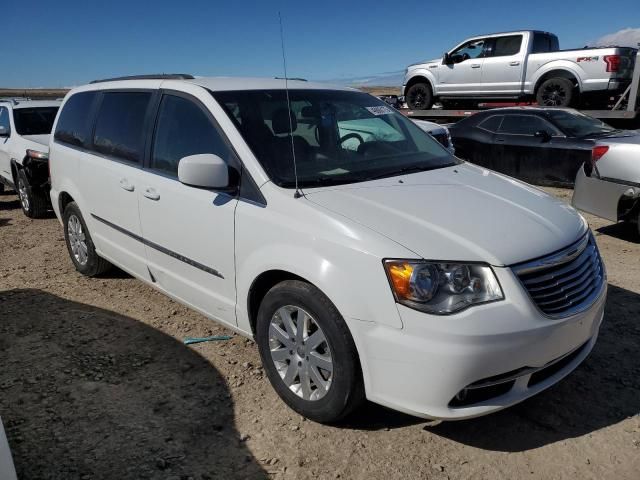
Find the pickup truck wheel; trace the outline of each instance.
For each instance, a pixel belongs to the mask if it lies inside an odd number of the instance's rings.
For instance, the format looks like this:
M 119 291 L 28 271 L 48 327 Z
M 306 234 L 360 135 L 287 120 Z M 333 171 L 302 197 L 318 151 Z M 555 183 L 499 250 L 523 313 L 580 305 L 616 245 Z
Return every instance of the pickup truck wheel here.
M 322 292 L 311 284 L 301 281 L 291 280 L 279 283 L 266 294 L 259 307 L 256 330 L 256 339 L 264 368 L 273 387 L 286 404 L 301 415 L 318 422 L 333 423 L 342 419 L 364 402 L 364 389 L 359 360 L 352 337 L 342 317 L 336 308 Z
M 431 108 L 433 104 L 433 95 L 430 86 L 426 83 L 414 83 L 407 91 L 405 96 L 408 107 L 414 110 L 427 110 Z
M 538 88 L 536 95 L 536 99 L 539 106 L 570 107 L 574 97 L 574 86 L 570 79 L 560 77 L 545 80 Z
M 71 201 L 66 207 L 63 214 L 64 235 L 70 257 L 77 271 L 86 276 L 96 276 L 110 269 L 111 264 L 96 254 L 95 247 L 81 213 L 76 203 Z
M 44 192 L 38 191 L 31 186 L 24 170 L 20 169 L 17 173 L 17 185 L 16 187 L 22 209 L 25 215 L 30 218 L 42 218 L 47 214 L 49 203 Z

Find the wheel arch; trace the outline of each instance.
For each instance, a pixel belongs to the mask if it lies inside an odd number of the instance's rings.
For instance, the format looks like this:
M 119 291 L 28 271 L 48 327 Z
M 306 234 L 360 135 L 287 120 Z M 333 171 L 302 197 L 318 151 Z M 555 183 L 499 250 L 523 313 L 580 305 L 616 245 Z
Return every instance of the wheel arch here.
M 64 191 L 58 195 L 58 203 L 60 215 L 62 216 L 67 205 L 70 203 L 75 201 L 73 197 L 68 193 L 68 192 Z
M 580 93 L 582 90 L 582 83 L 579 75 L 574 71 L 566 67 L 557 67 L 548 70 L 541 74 L 536 80 L 534 85 L 533 94 L 536 95 L 541 84 L 545 81 L 552 78 L 565 78 L 573 82 L 575 87 Z
M 622 221 L 632 219 L 640 214 L 640 197 L 632 197 L 623 195 L 618 199 L 617 210 L 617 217 L 618 221 Z
M 407 82 L 404 89 L 405 96 L 410 87 L 418 83 L 426 83 L 431 90 L 432 96 L 436 94 L 434 87 L 434 79 L 430 78 L 428 74 L 424 72 L 420 72 L 410 78 Z

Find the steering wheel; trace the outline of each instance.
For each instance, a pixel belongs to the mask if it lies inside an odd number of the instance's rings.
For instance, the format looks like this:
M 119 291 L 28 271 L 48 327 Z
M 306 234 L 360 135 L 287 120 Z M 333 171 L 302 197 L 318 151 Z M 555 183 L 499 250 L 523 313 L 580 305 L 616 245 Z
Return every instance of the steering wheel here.
M 346 141 L 353 138 L 359 139 L 358 140 L 360 144 L 364 144 L 365 142 L 361 135 L 357 134 L 359 133 L 352 132 L 345 135 L 345 136 L 341 137 L 339 141 L 340 145 L 341 145 Z M 361 145 L 358 145 L 358 149 L 359 147 Z
M 461 62 L 464 61 L 468 60 L 470 59 L 470 55 L 466 52 L 462 54 L 461 58 Z

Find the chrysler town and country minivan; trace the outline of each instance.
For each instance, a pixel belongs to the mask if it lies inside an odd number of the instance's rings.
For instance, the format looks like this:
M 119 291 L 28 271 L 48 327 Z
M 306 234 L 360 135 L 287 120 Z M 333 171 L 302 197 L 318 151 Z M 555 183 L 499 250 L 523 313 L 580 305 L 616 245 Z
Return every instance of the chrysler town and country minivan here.
M 71 90 L 57 117 L 50 146 L 51 200 L 64 232 L 70 257 L 78 272 L 92 277 L 115 265 L 200 313 L 256 341 L 267 375 L 275 390 L 292 409 L 316 421 L 335 422 L 367 400 L 424 418 L 461 419 L 489 413 L 522 401 L 555 383 L 576 368 L 593 348 L 603 316 L 607 278 L 595 241 L 584 220 L 573 208 L 522 182 L 458 160 L 416 125 L 378 99 L 352 89 L 294 80 L 192 77 L 184 75 L 106 80 Z

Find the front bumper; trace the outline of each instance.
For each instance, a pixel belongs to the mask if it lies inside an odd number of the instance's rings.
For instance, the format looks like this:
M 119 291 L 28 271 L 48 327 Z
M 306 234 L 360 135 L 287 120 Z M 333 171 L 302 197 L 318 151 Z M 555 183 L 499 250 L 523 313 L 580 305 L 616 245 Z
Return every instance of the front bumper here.
M 606 294 L 606 281 L 595 302 L 586 311 L 564 319 L 554 320 L 544 316 L 531 301 L 515 275 L 507 268 L 494 268 L 507 300 L 474 307 L 452 316 L 432 316 L 398 305 L 404 328 L 392 329 L 373 322 L 353 322 L 354 336 L 362 361 L 367 396 L 369 400 L 415 416 L 448 420 L 469 418 L 491 413 L 525 400 L 554 384 L 575 369 L 586 357 L 594 346 L 603 317 Z M 502 382 L 500 387 L 489 392 L 489 396 L 461 399 L 460 393 L 467 387 L 506 378 L 512 383 Z

